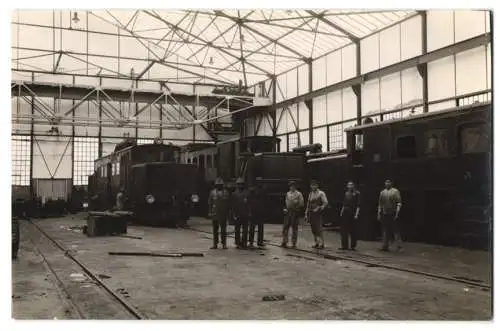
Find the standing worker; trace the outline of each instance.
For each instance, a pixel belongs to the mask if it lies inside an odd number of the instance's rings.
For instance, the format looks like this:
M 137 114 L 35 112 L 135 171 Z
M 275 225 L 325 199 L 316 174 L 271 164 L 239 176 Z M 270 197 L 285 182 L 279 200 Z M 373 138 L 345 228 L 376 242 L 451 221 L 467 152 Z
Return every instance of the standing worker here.
M 229 202 L 230 196 L 228 191 L 224 187 L 224 183 L 221 178 L 217 178 L 215 182 L 215 188 L 210 192 L 209 199 L 209 213 L 212 219 L 213 239 L 213 245 L 210 249 L 217 249 L 219 241 L 219 227 L 223 249 L 227 249 L 226 240 L 227 235 L 226 231 L 227 225 L 227 220 L 229 213 Z
M 264 247 L 264 221 L 263 194 L 262 186 L 258 185 L 252 188 L 250 196 L 249 196 L 251 216 L 250 218 L 249 241 L 249 247 L 253 247 L 256 226 L 258 231 L 257 243 L 260 248 Z
M 387 179 L 384 184 L 385 188 L 381 191 L 379 196 L 378 213 L 377 219 L 382 223 L 383 245 L 381 251 L 389 251 L 389 241 L 393 233 L 397 245 L 398 251 L 403 252 L 399 215 L 402 205 L 401 196 L 399 190 L 393 187 L 391 179 Z
M 115 206 L 117 211 L 124 211 L 125 209 L 125 200 L 126 200 L 124 192 L 124 187 L 122 186 L 117 194 L 116 199 L 116 206 Z
M 286 204 L 285 215 L 283 230 L 283 237 L 281 247 L 287 247 L 288 240 L 288 236 L 289 228 L 292 227 L 292 248 L 296 248 L 298 233 L 298 228 L 300 213 L 301 210 L 304 206 L 304 202 L 303 195 L 297 190 L 295 182 L 291 181 L 289 184 L 289 190 L 286 194 L 285 203 Z
M 341 246 L 340 250 L 347 250 L 349 246 L 349 235 L 351 239 L 351 244 L 350 246 L 351 250 L 356 250 L 357 236 L 357 221 L 359 216 L 360 208 L 360 192 L 356 190 L 353 182 L 349 181 L 347 184 L 347 190 L 345 193 L 342 208 L 340 213 L 341 221 L 340 227 L 341 235 Z
M 231 206 L 232 216 L 235 222 L 235 243 L 237 248 L 243 249 L 247 249 L 248 235 L 248 223 L 249 215 L 248 198 L 248 194 L 244 188 L 244 179 L 239 177 L 236 181 L 236 188 L 235 192 L 231 195 Z
M 308 198 L 307 205 L 305 213 L 305 217 L 307 221 L 311 224 L 311 228 L 314 238 L 316 244 L 311 247 L 315 248 L 324 249 L 324 240 L 322 228 L 322 211 L 327 207 L 328 203 L 325 193 L 318 188 L 318 184 L 316 180 L 312 180 L 310 184 L 311 191 Z

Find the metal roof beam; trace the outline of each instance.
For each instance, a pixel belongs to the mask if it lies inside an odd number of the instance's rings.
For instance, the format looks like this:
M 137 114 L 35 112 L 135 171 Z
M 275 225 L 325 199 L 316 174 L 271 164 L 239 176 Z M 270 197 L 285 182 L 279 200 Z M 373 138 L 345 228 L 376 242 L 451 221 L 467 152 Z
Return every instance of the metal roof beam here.
M 360 38 L 356 36 L 348 31 L 342 28 L 336 24 L 330 21 L 323 16 L 323 14 L 318 14 L 311 10 L 307 10 L 305 11 L 314 16 L 324 23 L 345 34 L 348 38 L 354 42 L 358 42 Z
M 210 42 L 185 30 L 181 28 L 177 28 L 178 30 L 183 32 L 190 36 L 203 42 L 207 44 L 207 46 L 217 49 L 223 53 L 233 58 L 240 60 L 238 57 L 222 48 L 216 45 L 214 45 Z M 164 23 L 169 26 L 173 26 L 174 25 L 159 15 L 155 13 L 153 14 L 146 10 L 143 10 L 143 12 L 158 20 L 163 22 Z M 272 75 L 269 72 L 251 63 L 248 63 L 248 65 L 268 75 Z
M 284 44 L 280 43 L 277 39 L 273 39 L 269 37 L 257 30 L 245 24 L 245 20 L 240 19 L 226 14 L 222 11 L 220 10 L 216 10 L 214 11 L 217 16 L 225 17 L 235 22 L 236 22 L 241 26 L 242 26 L 260 36 L 270 41 L 275 43 L 281 47 L 298 56 L 302 59 L 306 58 L 306 55 L 302 54 L 299 52 L 291 48 Z M 290 28 L 293 30 L 294 32 L 294 28 Z
M 141 71 L 135 79 L 137 80 L 144 76 L 152 67 L 156 62 L 155 60 L 151 61 L 143 70 L 144 71 Z

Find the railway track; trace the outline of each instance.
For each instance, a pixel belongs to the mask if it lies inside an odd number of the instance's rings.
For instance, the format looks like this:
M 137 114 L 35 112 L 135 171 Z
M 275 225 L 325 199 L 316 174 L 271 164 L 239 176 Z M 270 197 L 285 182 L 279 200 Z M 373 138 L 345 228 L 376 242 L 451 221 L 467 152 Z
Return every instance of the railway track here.
M 140 312 L 129 302 L 121 295 L 109 287 L 106 283 L 101 280 L 99 276 L 92 272 L 82 261 L 77 258 L 67 249 L 60 243 L 45 232 L 42 228 L 32 221 L 26 221 L 30 224 L 40 233 L 51 242 L 69 258 L 81 268 L 83 272 L 99 285 L 100 288 L 107 294 L 112 297 L 114 301 L 132 317 L 139 320 L 146 319 L 148 318 Z M 41 255 L 44 262 L 55 277 L 58 284 L 65 294 L 67 298 L 71 300 L 71 297 L 63 283 L 53 268 L 51 267 L 49 262 L 45 255 L 37 248 L 35 243 L 30 239 L 34 246 L 36 251 Z M 85 315 L 72 300 L 72 307 L 82 319 L 86 318 Z
M 458 283 L 479 288 L 483 290 L 491 290 L 491 285 L 483 282 L 465 279 L 464 278 L 440 274 L 417 270 L 389 264 L 381 263 L 376 261 L 365 259 L 346 256 L 329 252 L 326 252 L 319 250 L 312 251 L 300 248 L 285 248 L 289 251 L 299 252 L 303 254 L 306 254 L 330 260 L 339 260 L 348 261 L 365 265 L 368 267 L 376 267 L 408 273 L 438 279 L 455 282 Z M 208 234 L 212 235 L 210 231 L 193 228 L 189 228 L 189 230 L 202 233 Z M 280 242 L 278 243 L 267 241 L 267 245 L 281 248 Z M 228 234 L 228 237 L 234 238 L 234 236 Z M 309 257 L 303 256 L 305 258 Z

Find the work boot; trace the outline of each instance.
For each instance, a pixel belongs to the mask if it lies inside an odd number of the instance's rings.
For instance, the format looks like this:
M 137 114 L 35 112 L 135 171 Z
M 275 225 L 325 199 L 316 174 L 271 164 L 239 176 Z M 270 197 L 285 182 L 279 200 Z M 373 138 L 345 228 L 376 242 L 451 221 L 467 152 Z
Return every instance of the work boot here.
M 295 243 L 292 244 L 292 249 L 297 249 L 297 244 Z
M 218 245 L 216 244 L 212 246 L 211 245 L 210 249 L 217 249 L 218 247 Z
M 223 249 L 227 249 L 227 245 L 225 244 L 223 244 L 222 247 Z
M 390 251 L 389 250 L 387 247 L 383 247 L 379 249 L 379 251 L 386 252 Z
M 280 246 L 283 248 L 287 248 L 287 243 L 283 242 L 282 242 Z

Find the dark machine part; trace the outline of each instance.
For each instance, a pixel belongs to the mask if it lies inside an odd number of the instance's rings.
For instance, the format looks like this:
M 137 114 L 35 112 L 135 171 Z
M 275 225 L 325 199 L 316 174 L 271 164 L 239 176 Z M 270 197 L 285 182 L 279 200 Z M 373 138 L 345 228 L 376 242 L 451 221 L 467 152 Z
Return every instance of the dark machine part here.
M 314 144 L 306 145 L 302 146 L 293 148 L 292 152 L 297 153 L 306 153 L 308 152 L 314 154 L 323 152 L 322 151 L 322 145 L 318 143 Z
M 11 221 L 12 219 L 12 259 L 17 259 L 20 243 L 20 226 L 18 217 L 13 215 Z

